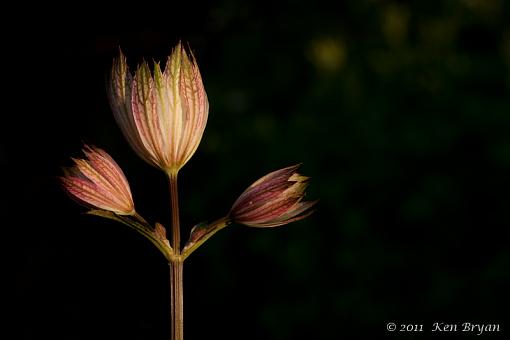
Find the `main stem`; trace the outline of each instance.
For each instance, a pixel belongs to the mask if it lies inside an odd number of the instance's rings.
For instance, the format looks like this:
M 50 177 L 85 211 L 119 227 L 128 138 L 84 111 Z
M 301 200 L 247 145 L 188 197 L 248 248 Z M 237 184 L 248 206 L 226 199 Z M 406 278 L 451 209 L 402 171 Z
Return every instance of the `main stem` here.
M 178 196 L 177 173 L 170 173 L 168 177 L 170 190 L 171 202 L 172 224 L 172 244 L 175 257 L 171 261 L 170 265 L 171 269 L 170 274 L 171 302 L 171 316 L 172 320 L 171 325 L 171 340 L 183 340 L 183 260 L 180 254 L 180 232 L 179 211 Z
M 177 177 L 177 173 L 170 173 L 168 177 L 169 181 L 171 201 L 172 225 L 172 245 L 175 255 L 180 255 L 180 230 L 179 211 L 178 192 Z
M 172 322 L 171 333 L 171 340 L 183 340 L 183 271 L 183 261 L 180 259 L 172 261 L 170 265 L 171 269 L 170 277 L 171 295 Z

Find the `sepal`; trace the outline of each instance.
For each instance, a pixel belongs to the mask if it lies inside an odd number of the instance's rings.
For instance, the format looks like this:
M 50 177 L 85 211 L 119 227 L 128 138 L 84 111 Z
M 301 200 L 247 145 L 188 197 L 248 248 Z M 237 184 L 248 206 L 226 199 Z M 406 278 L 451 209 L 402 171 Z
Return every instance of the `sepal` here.
M 190 237 L 183 249 L 182 253 L 183 259 L 187 258 L 190 254 L 217 232 L 230 224 L 230 220 L 225 217 L 215 221 L 211 223 L 205 223 L 203 222 L 198 224 L 193 227 L 190 233 Z

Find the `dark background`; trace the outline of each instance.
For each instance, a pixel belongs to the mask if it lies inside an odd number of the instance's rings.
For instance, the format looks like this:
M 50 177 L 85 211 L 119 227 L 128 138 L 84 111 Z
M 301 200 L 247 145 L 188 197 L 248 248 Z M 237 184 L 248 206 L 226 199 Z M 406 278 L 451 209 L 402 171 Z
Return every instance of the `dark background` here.
M 3 118 L 0 151 L 3 184 L 1 217 L 8 269 L 13 269 L 14 290 L 8 292 L 14 303 L 8 310 L 17 339 L 169 339 L 168 264 L 150 243 L 124 226 L 82 214 L 86 210 L 69 199 L 57 185 L 62 166 L 71 166 L 70 157 L 79 157 L 83 141 L 106 149 L 119 163 L 130 181 L 137 210 L 151 222 L 159 221 L 168 226 L 170 217 L 165 176 L 136 157 L 116 126 L 106 98 L 105 78 L 120 46 L 133 69 L 141 60 L 164 60 L 179 39 L 189 42 L 198 60 L 210 102 L 209 120 L 201 145 L 180 176 L 182 234 L 187 235 L 194 224 L 223 216 L 237 197 L 252 181 L 273 170 L 303 161 L 302 174 L 313 177 L 307 198 L 320 200 L 317 213 L 305 220 L 281 228 L 261 230 L 234 225 L 216 235 L 188 259 L 185 265 L 185 339 L 345 339 L 376 335 L 398 338 L 431 337 L 432 322 L 500 323 L 501 332 L 492 337 L 508 335 L 510 241 L 510 3 L 501 0 L 425 1 L 345 1 L 334 5 L 321 1 L 288 1 L 252 3 L 224 0 L 210 3 L 160 7 L 153 4 L 119 5 L 111 10 L 99 7 L 31 7 L 7 14 L 18 19 L 4 29 Z M 425 325 L 423 334 L 388 333 L 386 322 Z

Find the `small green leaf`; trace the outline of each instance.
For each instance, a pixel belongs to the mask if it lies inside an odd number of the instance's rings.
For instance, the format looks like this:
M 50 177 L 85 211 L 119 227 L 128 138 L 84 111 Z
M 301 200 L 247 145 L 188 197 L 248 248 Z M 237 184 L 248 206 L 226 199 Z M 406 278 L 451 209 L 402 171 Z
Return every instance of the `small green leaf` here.
M 185 259 L 195 250 L 208 239 L 217 232 L 230 224 L 230 220 L 225 217 L 208 224 L 209 223 L 199 223 L 193 227 L 190 233 L 190 237 L 188 241 L 183 249 L 182 254 L 183 258 Z

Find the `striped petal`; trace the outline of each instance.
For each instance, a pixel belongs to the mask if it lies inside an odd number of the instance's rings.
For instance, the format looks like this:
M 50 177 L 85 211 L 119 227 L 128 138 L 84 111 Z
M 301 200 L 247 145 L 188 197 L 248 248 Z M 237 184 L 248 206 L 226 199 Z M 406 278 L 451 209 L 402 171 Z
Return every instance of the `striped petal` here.
M 229 214 L 230 218 L 234 221 L 248 226 L 257 227 L 272 227 L 285 224 L 302 219 L 308 216 L 313 212 L 311 209 L 317 202 L 301 202 L 305 194 L 309 178 L 301 175 L 296 172 L 299 165 L 289 167 L 275 171 L 261 178 L 248 187 L 235 202 Z
M 198 67 L 193 56 L 189 54 L 180 42 L 174 49 L 168 59 L 163 72 L 157 62 L 152 73 L 146 61 L 140 65 L 132 78 L 128 71 L 125 57 L 121 54 L 119 58 L 115 60 L 112 70 L 109 92 L 110 101 L 116 120 L 131 146 L 142 159 L 151 164 L 162 169 L 168 173 L 175 173 L 187 163 L 197 149 L 202 137 L 207 121 L 209 107 L 206 94 Z
M 86 145 L 83 149 L 87 159 L 74 159 L 75 165 L 61 180 L 64 187 L 69 194 L 80 202 L 88 206 L 110 211 L 120 215 L 133 215 L 135 212 L 134 206 L 129 185 L 123 172 L 114 160 L 104 151 L 98 148 L 90 147 Z

